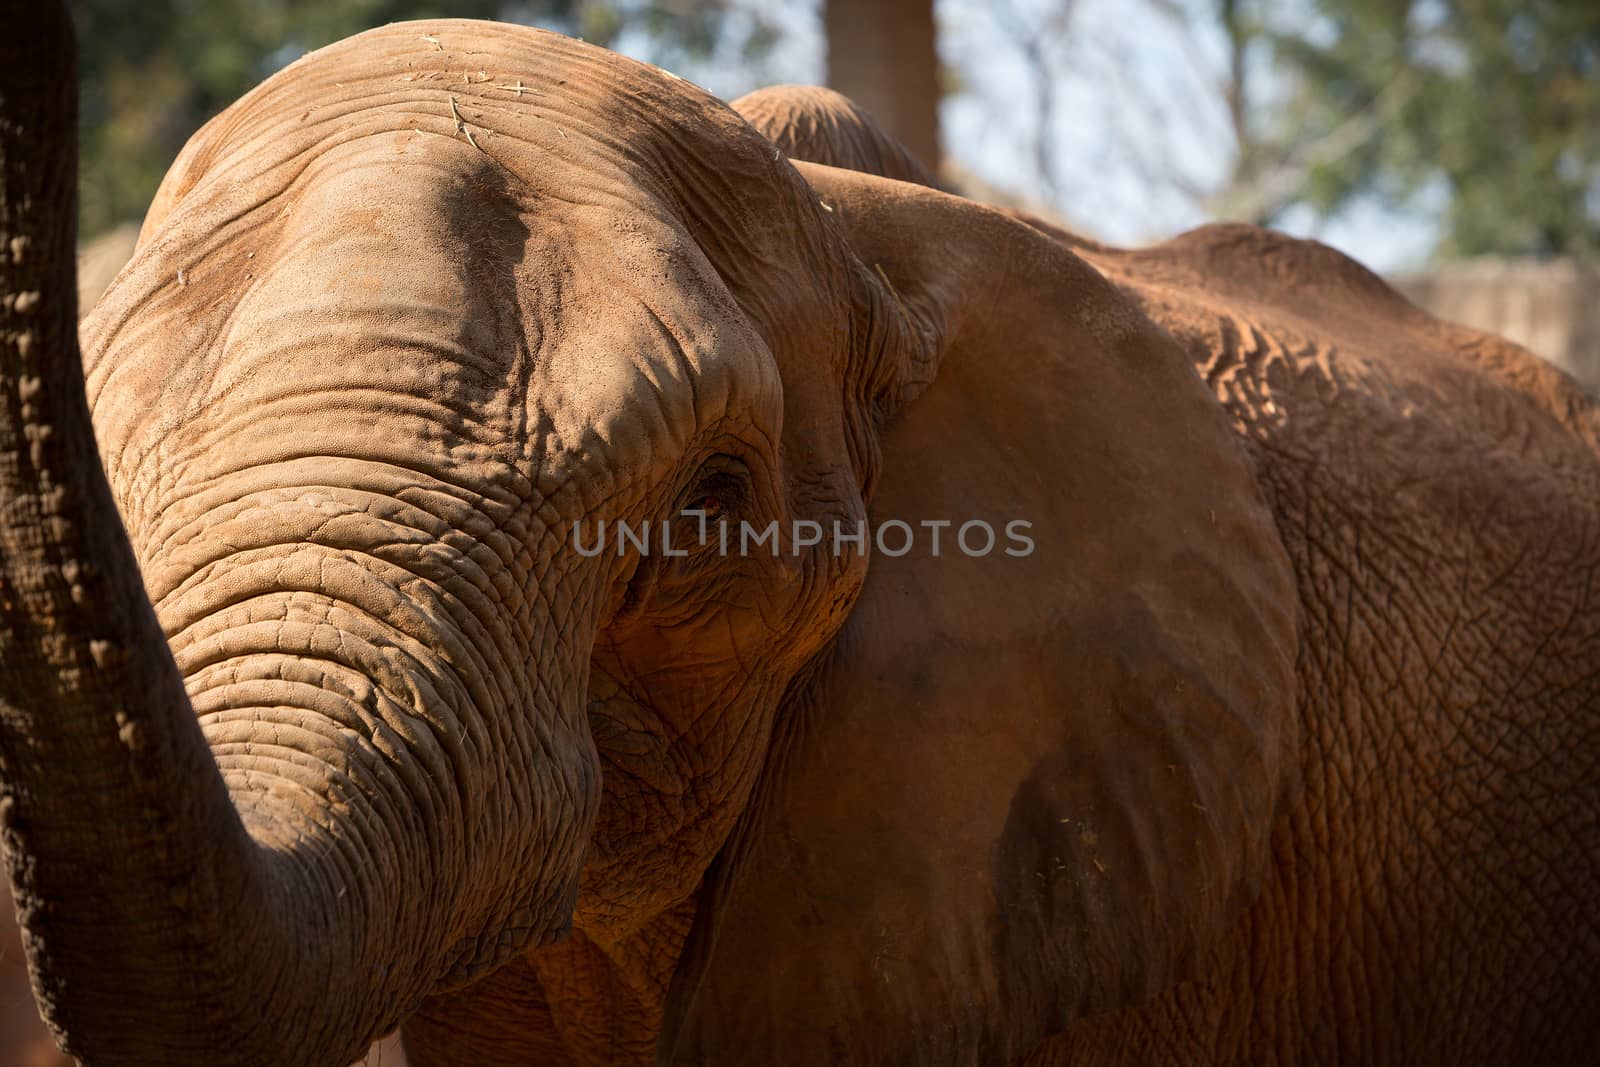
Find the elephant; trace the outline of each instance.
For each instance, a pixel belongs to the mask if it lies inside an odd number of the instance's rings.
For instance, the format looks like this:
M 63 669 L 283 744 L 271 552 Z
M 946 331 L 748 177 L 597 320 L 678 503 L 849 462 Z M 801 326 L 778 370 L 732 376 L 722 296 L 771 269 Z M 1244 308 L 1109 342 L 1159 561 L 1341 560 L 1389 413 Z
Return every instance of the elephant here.
M 58 3 L 15 11 L 0 49 L 0 383 L 0 827 L 39 1004 L 65 1049 L 87 1064 L 344 1064 L 399 1024 L 411 1064 L 1582 1063 L 1596 1044 L 1600 982 L 1600 417 L 1574 383 L 1507 341 L 1435 321 L 1333 250 L 1244 225 L 1211 225 L 1149 248 L 1123 251 L 944 191 L 862 111 L 829 91 L 777 87 L 726 105 L 688 82 L 581 42 L 528 28 L 453 20 L 391 24 L 310 54 L 267 80 L 200 130 L 163 180 L 126 270 L 75 330 L 72 194 L 70 28 Z M 968 527 L 1016 524 L 1023 538 L 973 552 Z M 774 533 L 752 552 L 718 539 L 752 528 Z

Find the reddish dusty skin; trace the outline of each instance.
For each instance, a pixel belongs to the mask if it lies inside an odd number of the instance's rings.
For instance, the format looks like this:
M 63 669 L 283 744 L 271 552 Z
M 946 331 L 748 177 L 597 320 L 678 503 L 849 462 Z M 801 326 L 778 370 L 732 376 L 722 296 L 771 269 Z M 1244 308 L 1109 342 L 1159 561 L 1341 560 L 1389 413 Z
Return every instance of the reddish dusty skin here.
M 322 50 L 267 81 L 195 136 L 165 180 L 131 266 L 84 323 L 81 372 L 73 311 L 69 44 L 59 6 L 26 6 L 0 36 L 0 819 L 42 1010 L 88 1064 L 346 1064 L 402 1020 L 412 1064 L 641 1063 L 1570 1063 L 1596 1047 L 1599 705 L 1600 470 L 1594 409 L 1570 382 L 1505 342 L 1434 322 L 1331 250 L 1244 227 L 1214 227 L 1129 253 L 938 192 L 856 107 L 821 90 L 774 90 L 729 109 L 688 84 L 586 45 L 528 29 L 461 22 L 397 24 Z M 1035 546 L 1025 557 L 807 551 L 778 558 L 580 556 L 567 539 L 573 522 L 659 521 L 703 501 L 750 522 L 1025 518 Z
M 1210 226 L 1148 250 L 1120 251 L 1020 218 L 1089 263 L 1175 338 L 1242 443 L 1292 569 L 1298 618 L 1293 793 L 1271 821 L 1261 888 L 1161 981 L 1141 973 L 1192 917 L 1180 904 L 1149 916 L 1158 940 L 1140 946 L 1144 923 L 1111 923 L 1107 938 L 1136 950 L 1119 994 L 1088 1001 L 1063 977 L 1084 967 L 1051 933 L 1095 937 L 1090 886 L 1142 857 L 1112 858 L 1118 814 L 1081 796 L 1082 782 L 1135 770 L 1141 728 L 1099 748 L 1084 725 L 1099 700 L 1081 665 L 1094 641 L 1060 623 L 1044 638 L 1017 613 L 1051 578 L 1024 571 L 1013 591 L 986 572 L 879 557 L 824 676 L 798 697 L 804 733 L 714 878 L 719 941 L 706 957 L 678 1047 L 704 1063 L 772 1041 L 794 1055 L 857 1062 L 970 1062 L 1065 1064 L 1590 1062 L 1600 1023 L 1589 1009 L 1600 988 L 1600 778 L 1600 605 L 1590 579 L 1600 570 L 1600 418 L 1567 377 L 1506 341 L 1432 320 L 1358 265 L 1323 246 L 1241 226 Z M 1045 507 L 995 471 L 1030 448 L 1059 411 L 1084 418 L 1078 396 L 1054 394 L 1022 324 L 1012 317 L 997 348 L 952 350 L 933 385 L 885 434 L 881 515 L 942 514 L 984 492 Z M 893 156 L 850 137 L 817 137 L 847 105 L 809 90 L 770 90 L 737 104 L 792 156 L 834 163 Z M 872 256 L 902 265 L 939 234 L 877 224 L 915 192 L 801 166 Z M 1022 787 L 992 768 L 995 709 L 1038 706 L 1041 688 L 1062 703 L 1066 743 L 1027 743 Z M 1127 507 L 1085 516 L 1070 468 L 1057 468 L 1045 498 L 1127 544 Z M 1008 803 L 999 849 L 957 836 L 988 796 Z M 966 908 L 928 909 L 962 893 L 957 870 L 1001 896 L 1000 926 L 970 893 Z M 1108 697 L 1137 713 L 1137 687 L 1125 680 Z M 1013 742 L 1039 730 L 1022 719 L 997 732 Z M 1160 809 L 1158 788 L 1131 801 L 1142 813 Z M 1093 358 L 1083 344 L 1061 343 L 1069 361 Z M 810 106 L 830 116 L 771 122 Z M 1018 268 L 1002 306 L 1015 315 Z M 902 295 L 918 283 L 890 271 Z M 1224 493 L 1208 522 L 1226 521 Z

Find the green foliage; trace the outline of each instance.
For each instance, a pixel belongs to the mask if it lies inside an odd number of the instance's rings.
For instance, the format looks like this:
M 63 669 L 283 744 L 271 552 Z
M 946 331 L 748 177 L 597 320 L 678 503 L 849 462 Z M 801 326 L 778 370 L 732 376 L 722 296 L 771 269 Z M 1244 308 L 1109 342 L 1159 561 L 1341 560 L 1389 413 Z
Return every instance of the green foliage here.
M 648 37 L 655 62 L 673 65 L 702 59 L 725 44 L 731 1 L 644 0 L 314 0 L 69 0 L 78 33 L 81 96 L 80 233 L 85 239 L 124 220 L 141 218 L 166 169 L 191 134 L 204 122 L 265 77 L 303 53 L 369 28 L 400 20 L 435 17 L 487 18 L 541 25 L 609 46 L 635 29 Z M 772 29 L 760 19 L 741 20 L 740 55 L 746 59 L 764 54 L 772 46 Z
M 1311 24 L 1276 25 L 1265 15 L 1261 24 L 1290 87 L 1281 130 L 1299 137 L 1332 137 L 1356 123 L 1370 123 L 1348 146 L 1309 169 L 1302 192 L 1308 203 L 1328 214 L 1364 193 L 1402 202 L 1443 193 L 1441 256 L 1600 254 L 1600 5 L 1591 0 L 1313 0 Z

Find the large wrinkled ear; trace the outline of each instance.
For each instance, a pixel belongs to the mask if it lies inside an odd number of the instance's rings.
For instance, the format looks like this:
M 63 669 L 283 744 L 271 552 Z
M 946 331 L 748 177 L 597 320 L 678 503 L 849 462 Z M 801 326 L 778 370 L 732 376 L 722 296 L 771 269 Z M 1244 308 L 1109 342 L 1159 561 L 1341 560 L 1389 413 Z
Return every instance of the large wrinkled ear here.
M 817 86 L 785 85 L 760 89 L 741 97 L 730 106 L 791 159 L 858 171 L 931 187 L 938 184 L 926 167 L 883 129 L 872 115 L 838 92 Z
M 828 659 L 794 689 L 757 798 L 703 888 L 700 917 L 670 1007 L 661 1058 L 668 1063 L 1003 1063 L 1080 1017 L 1140 1001 L 1190 973 L 1252 900 L 1269 862 L 1269 831 L 1296 784 L 1296 597 L 1286 553 L 1229 422 L 1174 341 L 1061 244 L 981 206 L 931 191 L 821 167 L 801 167 L 859 257 L 865 314 L 900 308 L 903 328 L 856 324 L 861 337 L 896 333 L 932 348 L 882 357 L 936 370 L 932 381 L 883 428 L 881 477 L 870 511 L 888 549 L 899 550 L 908 522 L 918 535 L 908 555 L 874 552 L 864 591 Z M 982 521 L 996 532 L 994 548 L 970 557 L 959 543 L 962 523 Z M 980 527 L 968 527 L 965 546 L 978 553 L 988 542 Z M 934 552 L 927 520 L 948 522 Z

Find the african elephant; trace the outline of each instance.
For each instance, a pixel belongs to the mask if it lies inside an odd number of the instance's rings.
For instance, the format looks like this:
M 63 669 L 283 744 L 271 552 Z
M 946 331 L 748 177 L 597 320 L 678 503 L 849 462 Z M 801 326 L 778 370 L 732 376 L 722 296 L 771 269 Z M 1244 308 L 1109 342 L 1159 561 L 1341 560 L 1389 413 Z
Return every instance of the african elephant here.
M 729 107 L 663 72 L 546 32 L 458 21 L 394 24 L 312 54 L 265 82 L 199 132 L 165 179 L 132 263 L 83 325 L 82 374 L 74 357 L 70 146 L 68 36 L 58 5 L 30 5 L 0 44 L 2 207 L 0 823 L 42 1010 L 85 1063 L 341 1065 L 402 1020 L 412 1064 L 620 1063 L 1577 1062 L 1595 1046 L 1600 848 L 1600 467 L 1595 410 L 1568 380 L 1507 343 L 1433 321 L 1331 250 L 1246 227 L 1209 227 L 1149 250 L 1122 252 L 940 192 L 854 107 L 822 91 L 770 90 Z M 1025 521 L 1028 550 L 969 553 L 958 526 Z M 731 553 L 706 530 L 778 530 L 769 547 Z M 584 541 L 603 522 L 652 532 L 616 552 Z

